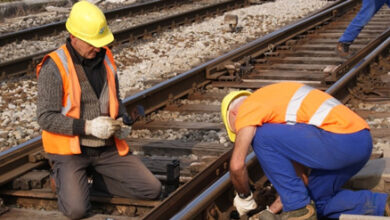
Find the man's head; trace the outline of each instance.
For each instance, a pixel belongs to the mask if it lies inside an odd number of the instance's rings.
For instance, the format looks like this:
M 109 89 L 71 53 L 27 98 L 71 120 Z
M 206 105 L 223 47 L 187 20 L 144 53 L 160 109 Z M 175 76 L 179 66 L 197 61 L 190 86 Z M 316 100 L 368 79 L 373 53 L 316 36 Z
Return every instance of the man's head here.
M 72 45 L 80 55 L 86 58 L 90 59 L 95 57 L 97 52 L 99 52 L 101 47 L 105 46 L 112 42 L 114 39 L 113 35 L 108 27 L 106 19 L 102 11 L 98 7 L 93 4 L 86 1 L 80 1 L 73 5 L 72 9 L 68 18 L 66 22 L 66 28 L 71 35 L 71 41 Z
M 236 135 L 235 126 L 235 121 L 238 110 L 239 107 L 242 103 L 251 93 L 248 91 L 233 91 L 226 95 L 222 101 L 221 106 L 221 115 L 225 126 L 228 133 L 229 139 L 233 142 L 235 142 Z

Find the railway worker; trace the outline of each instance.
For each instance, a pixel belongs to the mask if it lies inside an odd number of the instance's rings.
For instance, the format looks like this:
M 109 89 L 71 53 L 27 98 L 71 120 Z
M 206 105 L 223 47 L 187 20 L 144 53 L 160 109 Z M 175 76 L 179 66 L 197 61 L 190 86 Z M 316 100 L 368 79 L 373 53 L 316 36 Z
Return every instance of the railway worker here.
M 123 124 L 128 119 L 128 115 L 120 99 L 118 81 L 113 56 L 107 45 L 113 41 L 113 35 L 109 29 L 104 15 L 98 7 L 86 1 L 78 1 L 72 8 L 66 23 L 66 27 L 70 35 L 65 44 L 55 51 L 46 55 L 37 67 L 38 87 L 37 118 L 42 130 L 42 138 L 44 149 L 52 163 L 53 178 L 55 182 L 59 209 L 67 216 L 72 219 L 78 219 L 86 216 L 90 208 L 87 169 L 93 168 L 93 189 L 115 196 L 143 199 L 154 199 L 159 198 L 161 190 L 161 183 L 146 167 L 139 158 L 131 154 L 129 147 L 124 139 L 130 133 L 130 127 Z
M 257 90 L 253 93 L 246 91 L 235 91 L 228 94 L 223 100 L 221 106 L 221 114 L 230 140 L 235 143 L 230 163 L 230 169 L 231 179 L 237 193 L 234 199 L 234 204 L 240 215 L 246 214 L 257 206 L 249 187 L 245 159 L 251 144 L 265 174 L 280 195 L 283 211 L 279 217 L 283 219 L 316 219 L 316 215 L 319 217 L 338 218 L 341 213 L 383 216 L 387 205 L 387 194 L 371 192 L 367 190 L 353 191 L 340 188 L 365 165 L 371 155 L 372 147 L 372 141 L 368 124 L 355 113 L 330 95 L 321 91 L 296 82 L 284 82 L 270 85 Z M 309 169 L 310 173 L 306 174 L 303 169 L 294 169 L 298 167 Z
M 360 10 L 351 22 L 346 29 L 344 33 L 340 38 L 338 43 L 336 49 L 339 55 L 345 57 L 349 55 L 349 47 L 357 37 L 366 24 L 367 24 L 380 8 L 386 3 L 390 8 L 390 0 L 362 0 L 362 5 Z

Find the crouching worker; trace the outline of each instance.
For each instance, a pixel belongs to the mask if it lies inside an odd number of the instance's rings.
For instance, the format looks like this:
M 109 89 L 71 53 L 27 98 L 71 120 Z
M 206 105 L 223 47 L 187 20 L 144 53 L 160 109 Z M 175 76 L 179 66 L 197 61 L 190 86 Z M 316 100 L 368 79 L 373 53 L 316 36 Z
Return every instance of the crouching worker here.
M 312 220 L 323 217 L 337 218 L 342 214 L 353 214 L 383 216 L 388 209 L 387 194 L 371 192 L 367 190 L 353 191 L 341 188 L 347 181 L 363 167 L 370 157 L 372 149 L 372 141 L 368 124 L 356 114 L 329 94 L 302 84 L 293 82 L 283 82 L 263 87 L 252 94 L 247 91 L 233 91 L 223 99 L 221 107 L 223 120 L 230 140 L 235 143 L 230 164 L 231 179 L 237 193 L 234 199 L 234 203 L 240 215 L 244 215 L 257 207 L 248 183 L 248 176 L 245 161 L 249 147 L 251 144 L 265 174 L 280 195 L 283 211 L 276 219 L 307 219 Z M 307 180 L 300 172 L 298 166 L 310 169 Z
M 68 217 L 72 219 L 78 219 L 86 216 L 90 206 L 90 190 L 88 182 L 87 169 L 93 168 L 93 189 L 114 196 L 143 199 L 155 199 L 159 197 L 161 190 L 161 183 L 146 167 L 140 159 L 130 153 L 128 145 L 124 139 L 130 132 L 130 127 L 124 124 L 128 118 L 127 112 L 119 97 L 119 91 L 118 80 L 113 56 L 107 45 L 113 41 L 113 36 L 107 25 L 104 15 L 98 7 L 86 1 L 80 1 L 73 6 L 66 23 L 66 27 L 70 35 L 65 44 L 55 51 L 45 56 L 37 68 L 38 84 L 38 93 L 37 112 L 38 122 L 42 129 L 42 139 L 44 148 L 52 164 L 52 176 L 55 182 L 59 209 Z

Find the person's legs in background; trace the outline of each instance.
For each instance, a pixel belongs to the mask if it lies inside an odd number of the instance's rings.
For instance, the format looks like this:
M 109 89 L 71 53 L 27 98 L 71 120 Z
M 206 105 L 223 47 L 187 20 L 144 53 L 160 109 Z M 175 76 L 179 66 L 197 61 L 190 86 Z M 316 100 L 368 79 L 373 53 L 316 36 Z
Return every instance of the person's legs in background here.
M 348 26 L 341 37 L 340 38 L 338 43 L 336 49 L 340 56 L 348 56 L 349 54 L 349 47 L 359 34 L 364 27 L 371 19 L 374 15 L 380 8 L 383 4 L 384 4 L 385 0 L 362 0 L 362 5 L 359 12 L 357 14 Z

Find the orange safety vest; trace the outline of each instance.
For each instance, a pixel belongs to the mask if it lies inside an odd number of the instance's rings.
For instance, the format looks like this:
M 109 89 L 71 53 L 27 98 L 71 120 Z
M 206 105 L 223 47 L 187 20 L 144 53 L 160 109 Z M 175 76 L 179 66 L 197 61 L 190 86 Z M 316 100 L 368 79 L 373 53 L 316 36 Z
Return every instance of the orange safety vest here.
M 257 90 L 246 99 L 238 109 L 235 125 L 237 131 L 246 126 L 260 126 L 265 123 L 284 123 L 288 124 L 303 123 L 314 125 L 327 131 L 343 134 L 353 133 L 365 129 L 370 129 L 366 121 L 336 99 L 328 94 L 319 90 L 303 84 L 294 82 L 284 82 L 267 86 Z
M 37 66 L 36 74 L 38 78 L 42 66 L 45 61 L 49 57 L 55 62 L 60 72 L 63 84 L 63 93 L 61 113 L 68 117 L 79 119 L 80 117 L 80 111 L 81 89 L 75 68 L 71 57 L 65 45 L 63 45 L 58 49 L 48 54 L 43 59 Z M 44 130 L 42 132 L 42 138 L 44 150 L 48 153 L 64 155 L 79 154 L 81 153 L 79 137 L 78 135 L 72 136 L 55 133 Z M 115 81 L 116 67 L 112 53 L 106 46 L 106 55 L 104 59 L 104 64 L 106 69 L 109 92 L 109 116 L 115 120 L 118 114 L 119 106 L 116 89 Z M 129 152 L 129 147 L 125 140 L 121 140 L 114 137 L 115 142 L 119 155 L 124 156 Z

